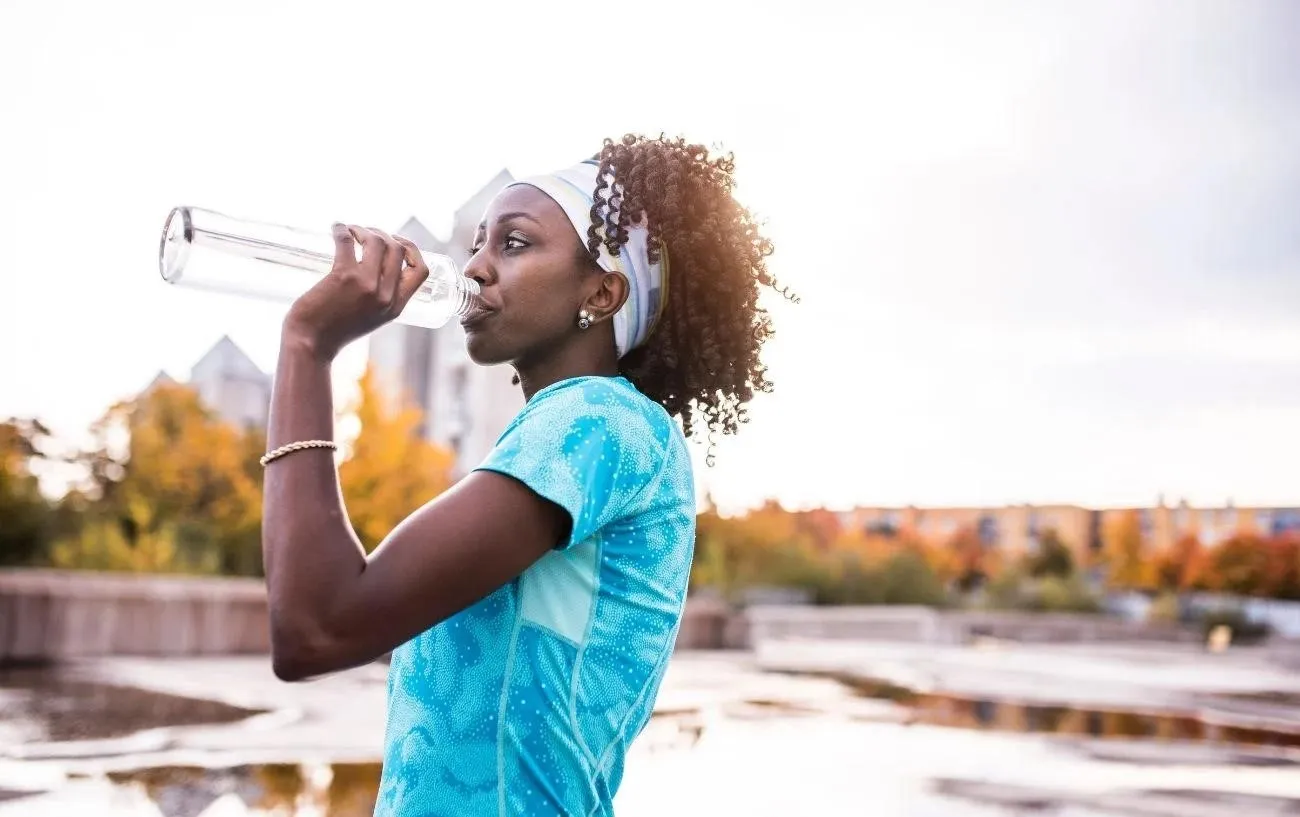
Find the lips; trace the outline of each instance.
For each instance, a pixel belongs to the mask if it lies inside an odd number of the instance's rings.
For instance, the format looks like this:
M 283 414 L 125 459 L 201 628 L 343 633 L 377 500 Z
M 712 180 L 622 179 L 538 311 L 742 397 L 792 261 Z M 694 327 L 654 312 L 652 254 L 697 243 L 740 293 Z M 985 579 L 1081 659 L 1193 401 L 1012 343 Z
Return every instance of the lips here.
M 462 326 L 467 328 L 480 323 L 496 311 L 479 303 L 474 305 L 466 314 L 461 317 L 460 322 Z

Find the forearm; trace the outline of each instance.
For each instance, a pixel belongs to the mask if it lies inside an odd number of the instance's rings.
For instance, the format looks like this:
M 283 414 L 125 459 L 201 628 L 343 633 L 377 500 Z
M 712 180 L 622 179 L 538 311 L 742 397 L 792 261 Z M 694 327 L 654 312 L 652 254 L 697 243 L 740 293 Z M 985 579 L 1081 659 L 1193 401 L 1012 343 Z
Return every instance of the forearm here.
M 264 567 L 268 587 L 273 646 L 277 665 L 314 663 L 317 652 L 328 648 L 335 602 L 365 569 L 365 555 L 346 515 L 332 449 L 318 448 L 297 451 L 268 463 L 265 469 L 262 539 Z M 282 342 L 273 388 L 268 433 L 268 450 L 302 440 L 332 440 L 334 422 L 330 366 L 286 330 Z

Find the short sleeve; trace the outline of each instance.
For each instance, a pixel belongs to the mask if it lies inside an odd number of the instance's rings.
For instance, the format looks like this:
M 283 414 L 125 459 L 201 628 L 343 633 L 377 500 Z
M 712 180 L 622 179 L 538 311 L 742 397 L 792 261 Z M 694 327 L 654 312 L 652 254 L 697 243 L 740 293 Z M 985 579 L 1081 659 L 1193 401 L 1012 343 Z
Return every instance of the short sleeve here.
M 552 391 L 540 393 L 518 415 L 477 470 L 489 470 L 513 477 L 542 497 L 566 509 L 572 520 L 570 537 L 561 549 L 583 542 L 611 522 L 635 510 L 635 504 L 663 468 L 667 447 L 668 417 L 656 415 L 657 406 L 630 387 L 622 387 L 605 379 L 593 378 L 559 385 Z

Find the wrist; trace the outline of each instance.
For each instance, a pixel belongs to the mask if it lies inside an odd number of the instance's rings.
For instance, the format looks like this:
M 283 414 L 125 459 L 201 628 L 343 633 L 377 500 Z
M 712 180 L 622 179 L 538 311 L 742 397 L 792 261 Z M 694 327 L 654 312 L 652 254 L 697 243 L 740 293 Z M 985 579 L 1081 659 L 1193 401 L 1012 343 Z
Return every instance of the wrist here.
M 301 357 L 308 358 L 317 363 L 327 365 L 332 362 L 336 354 L 318 333 L 301 323 L 291 312 L 286 318 L 282 326 L 281 339 L 281 354 L 286 353 Z

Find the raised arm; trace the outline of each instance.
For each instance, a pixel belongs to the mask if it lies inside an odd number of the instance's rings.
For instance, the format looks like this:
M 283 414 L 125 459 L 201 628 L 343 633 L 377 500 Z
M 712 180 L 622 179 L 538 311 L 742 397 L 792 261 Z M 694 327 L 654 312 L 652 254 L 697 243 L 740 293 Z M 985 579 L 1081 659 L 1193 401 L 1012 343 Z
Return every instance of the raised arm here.
M 269 597 L 274 672 L 283 680 L 298 680 L 366 663 L 503 586 L 568 536 L 571 514 L 507 475 L 477 471 L 406 519 L 367 558 L 348 520 L 331 450 L 320 448 L 300 450 L 267 463 L 264 483 L 263 550 Z M 338 252 L 334 270 L 295 304 L 285 321 L 271 405 L 268 449 L 303 440 L 333 440 L 331 362 L 342 347 L 397 315 L 429 273 L 412 246 L 378 232 L 339 226 L 334 229 Z M 355 262 L 354 238 L 362 243 L 363 259 Z

